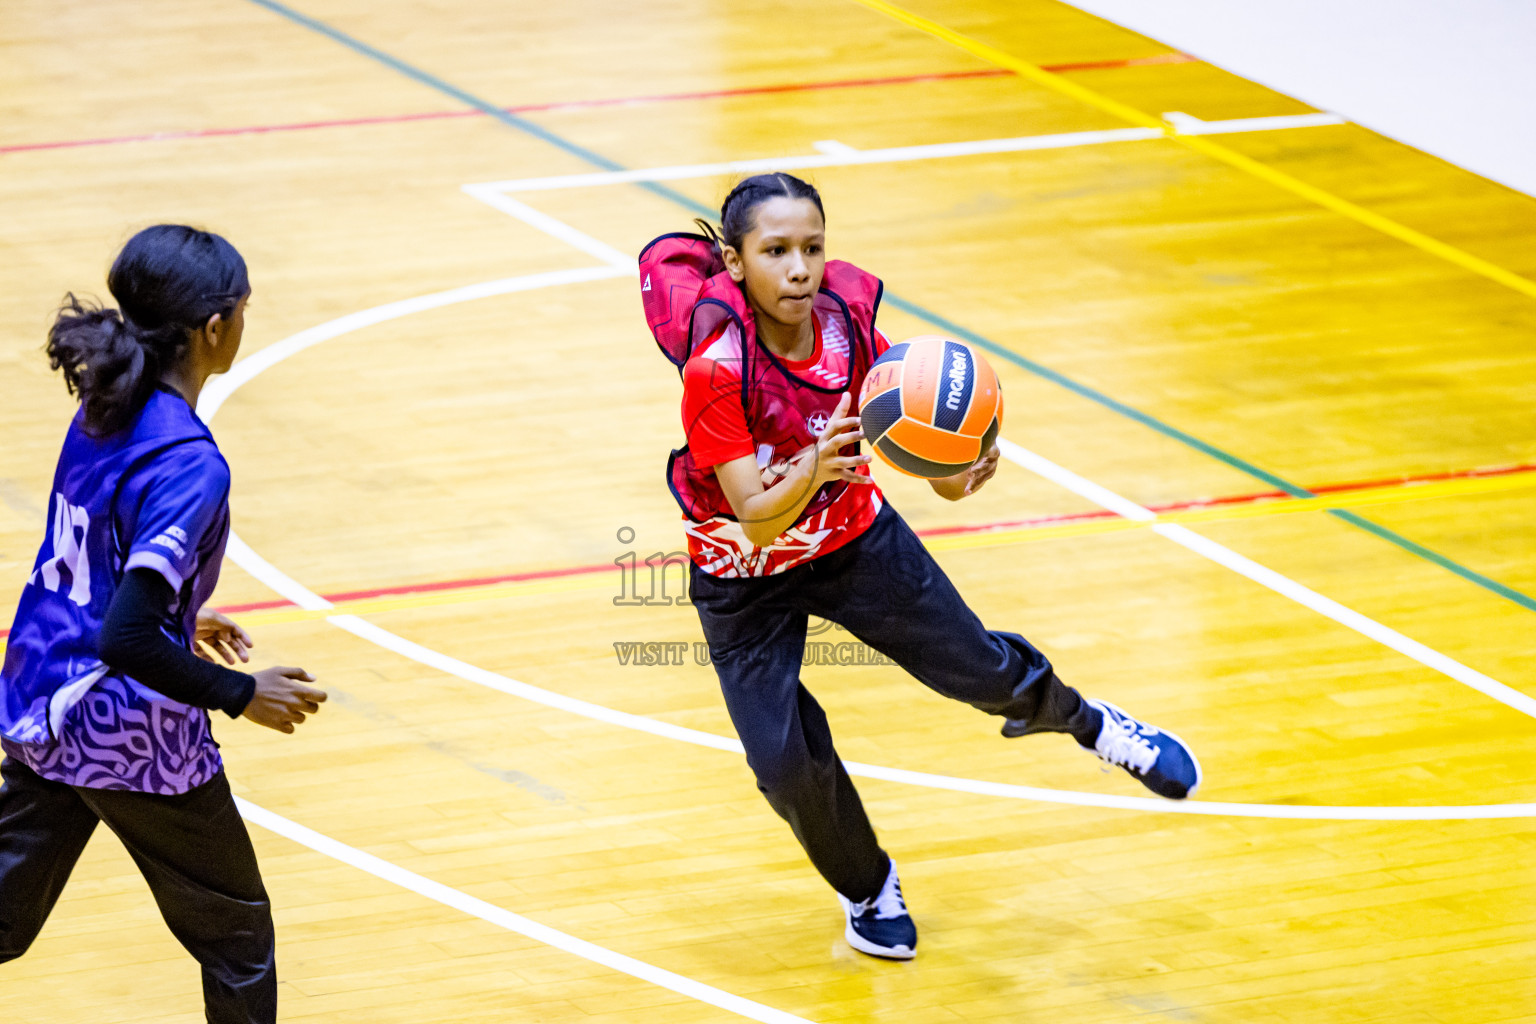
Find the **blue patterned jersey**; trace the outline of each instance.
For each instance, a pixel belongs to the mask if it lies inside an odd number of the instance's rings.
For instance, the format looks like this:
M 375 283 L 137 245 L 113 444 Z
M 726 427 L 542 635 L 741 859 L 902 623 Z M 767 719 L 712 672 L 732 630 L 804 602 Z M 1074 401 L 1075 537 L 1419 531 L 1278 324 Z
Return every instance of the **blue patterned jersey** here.
M 162 574 L 176 593 L 171 619 L 161 627 L 171 640 L 191 648 L 197 611 L 215 589 L 229 530 L 229 470 L 210 433 L 179 393 L 158 389 L 130 427 L 103 439 L 87 435 L 78 414 L 66 435 L 49 502 L 49 525 L 33 570 L 23 590 L 0 674 L 0 741 L 6 751 L 44 777 L 77 786 L 171 794 L 184 792 L 211 779 L 223 766 L 204 710 L 171 700 L 153 689 L 153 680 L 134 680 L 100 662 L 96 641 L 115 588 L 129 569 L 144 567 Z

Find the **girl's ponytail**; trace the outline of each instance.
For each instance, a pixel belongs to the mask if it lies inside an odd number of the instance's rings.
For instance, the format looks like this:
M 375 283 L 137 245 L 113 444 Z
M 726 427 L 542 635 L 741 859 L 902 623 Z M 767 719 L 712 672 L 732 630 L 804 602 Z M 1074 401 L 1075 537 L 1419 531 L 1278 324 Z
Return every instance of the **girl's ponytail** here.
M 115 260 L 107 282 L 122 311 L 82 301 L 70 292 L 49 331 L 46 349 L 52 369 L 61 370 L 70 393 L 80 398 L 86 432 L 104 437 L 128 426 L 148 399 L 165 371 L 175 368 L 185 356 L 192 336 L 216 314 L 228 319 L 250 289 L 245 263 L 236 250 L 220 236 L 179 225 L 159 225 L 137 233 Z
M 707 238 L 714 246 L 717 252 L 722 248 L 722 239 L 714 224 L 702 218 L 695 218 L 694 223 L 700 230 L 701 234 Z
M 61 370 L 69 392 L 80 397 L 86 431 L 101 437 L 124 428 L 147 399 L 159 376 L 159 360 L 139 339 L 117 310 L 84 303 L 70 292 L 49 331 L 46 349 L 52 369 Z

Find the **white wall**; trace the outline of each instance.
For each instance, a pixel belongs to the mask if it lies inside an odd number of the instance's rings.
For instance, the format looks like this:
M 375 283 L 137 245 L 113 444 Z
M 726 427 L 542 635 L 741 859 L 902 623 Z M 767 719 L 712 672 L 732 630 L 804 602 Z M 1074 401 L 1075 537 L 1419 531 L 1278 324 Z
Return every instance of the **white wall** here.
M 1536 0 L 1066 0 L 1073 5 L 1241 75 L 1536 197 Z

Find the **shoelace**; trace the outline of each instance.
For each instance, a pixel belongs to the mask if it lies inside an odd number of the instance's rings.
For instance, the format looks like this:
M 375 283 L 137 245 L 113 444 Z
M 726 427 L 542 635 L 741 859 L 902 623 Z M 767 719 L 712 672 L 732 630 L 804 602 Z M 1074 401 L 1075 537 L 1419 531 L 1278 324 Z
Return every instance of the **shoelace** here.
M 874 918 L 884 920 L 907 916 L 908 912 L 901 892 L 899 880 L 892 871 L 881 891 L 877 896 L 853 905 L 856 916 L 862 916 L 871 909 L 875 910 Z
M 1156 763 L 1160 750 L 1140 734 L 1134 722 L 1116 717 L 1113 721 L 1106 721 L 1106 728 L 1095 747 L 1095 752 L 1106 764 L 1127 766 L 1145 775 Z

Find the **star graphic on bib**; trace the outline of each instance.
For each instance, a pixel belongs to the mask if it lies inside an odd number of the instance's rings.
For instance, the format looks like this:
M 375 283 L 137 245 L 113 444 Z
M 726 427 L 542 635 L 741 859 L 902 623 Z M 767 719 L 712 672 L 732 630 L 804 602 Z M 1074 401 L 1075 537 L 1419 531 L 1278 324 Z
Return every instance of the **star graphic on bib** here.
M 829 416 L 823 412 L 815 412 L 808 416 L 806 422 L 807 429 L 814 435 L 819 436 L 826 430 L 829 420 Z

